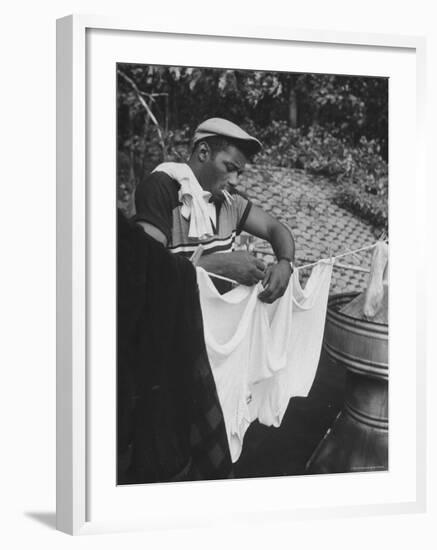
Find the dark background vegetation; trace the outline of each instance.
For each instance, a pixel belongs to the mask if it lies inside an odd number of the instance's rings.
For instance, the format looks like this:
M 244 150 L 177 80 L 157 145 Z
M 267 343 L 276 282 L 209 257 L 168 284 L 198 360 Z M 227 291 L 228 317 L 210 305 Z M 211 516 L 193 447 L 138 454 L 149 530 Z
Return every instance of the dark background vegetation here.
M 196 126 L 205 119 L 216 116 L 226 118 L 238 124 L 263 142 L 265 148 L 254 160 L 256 165 L 271 165 L 303 170 L 328 177 L 337 186 L 336 202 L 378 227 L 387 228 L 388 171 L 388 79 L 382 78 L 336 75 L 157 66 L 132 64 L 117 64 L 118 166 L 118 203 L 128 214 L 132 214 L 132 193 L 142 176 L 163 160 L 187 160 L 190 149 L 190 139 Z

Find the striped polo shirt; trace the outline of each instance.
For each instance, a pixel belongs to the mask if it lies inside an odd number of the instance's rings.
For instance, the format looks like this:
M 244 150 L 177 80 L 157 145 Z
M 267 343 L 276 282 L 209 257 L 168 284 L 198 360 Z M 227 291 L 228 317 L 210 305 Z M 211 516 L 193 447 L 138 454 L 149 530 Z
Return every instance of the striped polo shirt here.
M 189 221 L 182 216 L 181 211 L 182 204 L 178 199 L 179 183 L 164 172 L 155 171 L 146 177 L 137 187 L 135 193 L 136 221 L 144 221 L 158 228 L 167 237 L 167 247 L 171 252 L 185 256 L 190 257 L 201 242 L 204 248 L 203 255 L 218 252 L 231 252 L 235 247 L 235 237 L 241 232 L 250 210 L 252 204 L 240 195 L 233 195 L 234 199 L 231 204 L 224 202 L 216 206 L 216 219 L 213 223 L 214 235 L 205 240 L 188 237 Z

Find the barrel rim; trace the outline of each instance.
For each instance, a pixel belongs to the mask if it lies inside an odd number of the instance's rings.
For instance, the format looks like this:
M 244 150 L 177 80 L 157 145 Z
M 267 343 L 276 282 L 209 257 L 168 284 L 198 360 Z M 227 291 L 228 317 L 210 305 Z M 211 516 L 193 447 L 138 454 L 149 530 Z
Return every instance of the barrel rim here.
M 362 292 L 352 291 L 354 292 L 337 293 L 332 295 L 328 297 L 327 315 L 332 317 L 345 318 L 352 321 L 356 325 L 364 327 L 373 327 L 382 332 L 388 332 L 389 323 L 380 323 L 372 321 L 368 321 L 354 317 L 345 313 L 339 311 L 332 308 L 333 303 L 336 303 L 343 299 L 349 298 L 347 303 L 360 294 Z

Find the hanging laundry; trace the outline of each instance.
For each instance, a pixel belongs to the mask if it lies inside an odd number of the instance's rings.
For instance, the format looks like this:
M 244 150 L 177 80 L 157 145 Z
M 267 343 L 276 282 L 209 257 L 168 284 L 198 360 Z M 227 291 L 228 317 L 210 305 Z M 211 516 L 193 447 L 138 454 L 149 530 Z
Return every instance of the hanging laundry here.
M 262 289 L 261 283 L 253 287 L 240 286 L 223 295 L 219 294 L 208 275 L 202 268 L 197 267 L 197 275 L 203 319 L 206 346 L 224 416 L 230 451 L 233 463 L 240 457 L 245 433 L 251 422 L 256 419 L 269 426 L 279 426 L 291 396 L 307 396 L 315 376 L 321 347 L 329 288 L 332 272 L 332 261 L 322 261 L 314 268 L 304 290 L 300 285 L 296 270 L 283 297 L 272 304 L 263 303 L 257 298 Z
M 378 323 L 388 324 L 388 264 L 389 256 L 388 243 L 379 240 L 376 244 L 373 250 L 370 272 L 366 289 L 343 307 L 340 311 L 345 314 L 358 319 L 363 319 Z
M 252 398 L 250 406 L 252 420 L 258 419 L 264 425 L 279 427 L 281 423 L 291 397 L 306 397 L 311 389 L 315 377 L 320 356 L 323 338 L 327 305 L 333 265 L 329 262 L 322 261 L 315 266 L 305 288 L 301 287 L 296 271 L 292 280 L 293 289 L 292 296 L 292 319 L 290 337 L 287 342 L 287 359 L 285 368 L 279 370 L 271 377 L 252 385 Z

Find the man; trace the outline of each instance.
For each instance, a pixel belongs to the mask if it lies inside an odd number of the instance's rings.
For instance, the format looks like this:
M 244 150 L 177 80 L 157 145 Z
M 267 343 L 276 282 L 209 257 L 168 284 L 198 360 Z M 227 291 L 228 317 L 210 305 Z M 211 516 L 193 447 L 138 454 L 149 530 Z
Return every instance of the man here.
M 197 265 L 210 272 L 250 286 L 262 280 L 263 290 L 258 296 L 263 302 L 271 303 L 283 295 L 293 270 L 295 246 L 292 234 L 284 225 L 239 194 L 236 188 L 238 180 L 246 164 L 262 147 L 261 143 L 232 122 L 219 118 L 211 118 L 200 124 L 195 132 L 192 153 L 186 166 L 166 162 L 153 171 L 137 188 L 135 198 L 136 220 L 147 233 L 175 253 L 190 257 L 195 251 L 199 244 L 203 244 L 203 253 Z M 235 238 L 242 230 L 270 242 L 278 262 L 266 268 L 265 263 L 244 251 L 235 251 Z

